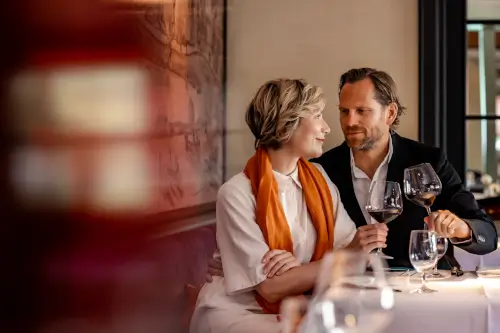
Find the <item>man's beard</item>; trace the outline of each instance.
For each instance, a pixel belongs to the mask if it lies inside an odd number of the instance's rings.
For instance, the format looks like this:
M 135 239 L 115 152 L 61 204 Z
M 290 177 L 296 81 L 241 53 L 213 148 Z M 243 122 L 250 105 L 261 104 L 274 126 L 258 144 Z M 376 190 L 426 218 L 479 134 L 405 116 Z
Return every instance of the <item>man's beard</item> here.
M 372 139 L 374 138 L 365 138 L 361 144 L 355 147 L 350 146 L 348 141 L 346 137 L 346 142 L 347 142 L 349 147 L 354 150 L 359 151 L 367 151 L 373 148 L 374 144 L 375 144 L 375 140 Z
M 355 147 L 353 147 L 349 144 L 349 140 L 348 140 L 346 135 L 345 139 L 347 143 L 350 148 L 356 151 L 367 151 L 373 148 L 377 142 L 381 139 L 382 135 L 382 132 L 376 129 L 372 129 L 372 136 L 370 137 L 366 137 L 363 139 L 361 144 Z M 367 131 L 364 132 L 367 133 Z

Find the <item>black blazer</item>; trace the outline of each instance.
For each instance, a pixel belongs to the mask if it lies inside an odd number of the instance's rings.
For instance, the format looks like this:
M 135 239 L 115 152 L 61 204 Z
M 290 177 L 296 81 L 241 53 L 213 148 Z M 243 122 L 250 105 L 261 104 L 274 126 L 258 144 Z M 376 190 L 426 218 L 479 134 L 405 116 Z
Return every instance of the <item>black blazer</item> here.
M 473 233 L 472 242 L 464 245 L 456 245 L 471 253 L 478 254 L 488 254 L 497 248 L 498 237 L 496 229 L 492 220 L 483 209 L 479 207 L 473 195 L 465 189 L 459 176 L 441 149 L 423 144 L 400 136 L 393 131 L 392 136 L 393 152 L 388 168 L 387 181 L 398 181 L 403 191 L 404 169 L 421 163 L 430 163 L 437 173 L 442 183 L 442 192 L 436 199 L 431 210 L 449 210 L 468 223 Z M 332 181 L 338 188 L 345 209 L 358 227 L 367 224 L 355 195 L 352 180 L 350 161 L 350 150 L 346 142 L 326 152 L 320 157 L 311 161 L 321 164 Z M 402 214 L 388 224 L 389 232 L 387 238 L 387 247 L 383 252 L 395 258 L 387 261 L 391 267 L 400 266 L 411 267 L 408 254 L 410 233 L 413 230 L 424 229 L 424 218 L 427 214 L 424 208 L 413 203 L 404 197 Z M 453 246 L 448 246 L 447 258 L 453 258 Z M 450 268 L 444 258 L 440 264 L 440 268 Z

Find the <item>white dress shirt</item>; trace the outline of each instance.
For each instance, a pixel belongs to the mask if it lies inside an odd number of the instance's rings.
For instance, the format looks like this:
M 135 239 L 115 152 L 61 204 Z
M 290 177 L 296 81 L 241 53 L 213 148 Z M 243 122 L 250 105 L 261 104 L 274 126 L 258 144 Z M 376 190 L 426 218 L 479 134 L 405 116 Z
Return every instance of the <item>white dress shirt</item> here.
M 387 154 L 382 162 L 377 169 L 374 175 L 373 179 L 371 179 L 360 169 L 356 167 L 353 155 L 352 148 L 350 152 L 351 170 L 353 186 L 356 198 L 361 209 L 367 224 L 378 223 L 370 216 L 365 207 L 368 201 L 369 197 L 369 193 L 370 187 L 373 181 L 386 181 L 388 168 L 389 163 L 392 157 L 393 151 L 392 139 L 390 136 L 389 145 L 389 149 Z M 380 195 L 384 195 L 382 192 Z
M 370 187 L 373 181 L 386 181 L 389 163 L 391 160 L 393 153 L 392 137 L 389 135 L 389 149 L 387 154 L 384 159 L 375 172 L 373 179 L 371 179 L 360 169 L 355 164 L 352 149 L 350 150 L 351 172 L 354 192 L 367 224 L 377 223 L 377 221 L 373 219 L 365 208 L 369 198 L 369 193 Z M 456 245 L 468 243 L 472 240 L 472 230 L 469 238 L 465 240 L 449 239 L 452 244 Z M 377 195 L 383 196 L 385 193 L 378 193 Z M 383 191 L 383 186 L 379 188 Z
M 256 203 L 249 180 L 244 173 L 239 173 L 230 179 L 219 189 L 216 210 L 217 230 L 216 235 L 225 277 L 213 277 L 213 282 L 205 284 L 200 292 L 191 322 L 191 333 L 205 333 L 226 332 L 230 327 L 232 332 L 246 332 L 279 333 L 282 328 L 275 315 L 261 314 L 261 308 L 255 300 L 255 287 L 267 278 L 263 271 L 262 257 L 270 250 L 255 219 Z M 298 177 L 298 168 L 288 176 L 274 172 L 274 176 L 278 184 L 279 198 L 283 207 L 291 232 L 295 257 L 303 264 L 310 262 L 315 249 L 317 234 L 308 212 L 301 184 Z M 356 232 L 356 227 L 343 206 L 337 188 L 331 181 L 322 167 L 317 164 L 313 164 L 320 170 L 328 185 L 332 197 L 335 216 L 334 241 L 334 249 L 346 247 L 352 240 Z

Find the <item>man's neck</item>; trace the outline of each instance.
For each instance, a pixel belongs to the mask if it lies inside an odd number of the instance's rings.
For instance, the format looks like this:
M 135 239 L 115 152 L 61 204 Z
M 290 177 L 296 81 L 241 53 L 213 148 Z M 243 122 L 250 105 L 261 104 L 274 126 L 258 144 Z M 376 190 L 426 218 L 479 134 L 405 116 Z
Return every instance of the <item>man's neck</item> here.
M 388 133 L 380 139 L 371 149 L 367 150 L 352 150 L 354 160 L 356 167 L 363 171 L 371 180 L 374 176 L 378 168 L 383 161 L 387 155 L 389 151 L 389 142 L 390 138 Z

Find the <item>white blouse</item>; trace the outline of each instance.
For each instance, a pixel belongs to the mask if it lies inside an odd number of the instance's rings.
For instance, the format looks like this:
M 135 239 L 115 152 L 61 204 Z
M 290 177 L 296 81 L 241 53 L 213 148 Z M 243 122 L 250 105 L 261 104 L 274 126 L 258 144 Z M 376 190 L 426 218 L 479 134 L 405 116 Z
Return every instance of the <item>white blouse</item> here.
M 239 173 L 226 182 L 219 190 L 216 207 L 217 231 L 217 242 L 223 266 L 224 278 L 214 276 L 214 281 L 205 285 L 200 293 L 191 324 L 191 333 L 210 332 L 245 332 L 248 328 L 245 323 L 252 316 L 252 331 L 267 332 L 279 332 L 280 325 L 275 316 L 260 314 L 261 309 L 255 300 L 255 287 L 267 278 L 263 271 L 262 257 L 270 250 L 256 221 L 255 214 L 256 203 L 249 180 L 243 173 Z M 315 249 L 317 234 L 308 212 L 297 169 L 291 175 L 285 175 L 273 172 L 278 184 L 279 196 L 291 231 L 294 248 L 294 257 L 304 264 L 310 262 Z M 334 249 L 343 248 L 351 242 L 356 232 L 356 226 L 345 210 L 336 187 L 319 164 L 313 164 L 320 170 L 328 184 L 332 196 L 335 216 Z

